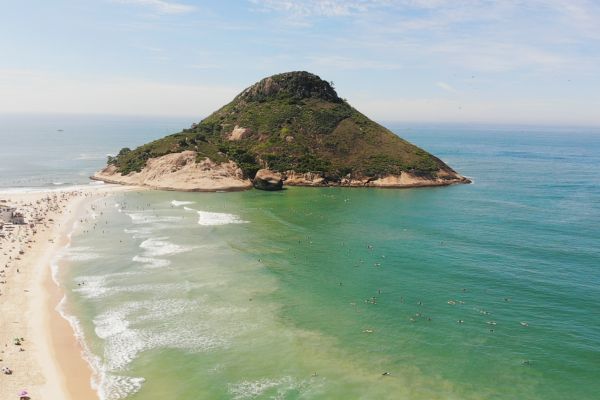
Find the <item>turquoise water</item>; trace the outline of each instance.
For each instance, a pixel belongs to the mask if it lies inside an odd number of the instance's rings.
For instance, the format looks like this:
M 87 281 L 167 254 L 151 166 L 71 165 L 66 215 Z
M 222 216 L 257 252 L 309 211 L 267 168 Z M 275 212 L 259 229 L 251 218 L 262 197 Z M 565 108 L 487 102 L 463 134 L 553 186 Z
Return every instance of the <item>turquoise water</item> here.
M 600 131 L 578 130 L 414 126 L 408 130 L 398 127 L 405 137 L 431 151 L 474 180 L 475 184 L 429 189 L 386 190 L 291 188 L 282 192 L 194 193 L 154 192 L 127 193 L 96 201 L 95 214 L 77 228 L 65 257 L 59 262 L 61 280 L 67 290 L 67 311 L 77 317 L 79 332 L 86 338 L 90 360 L 98 372 L 96 380 L 104 399 L 531 399 L 595 399 L 600 388 L 597 373 L 600 362 L 600 181 L 594 169 L 600 164 Z

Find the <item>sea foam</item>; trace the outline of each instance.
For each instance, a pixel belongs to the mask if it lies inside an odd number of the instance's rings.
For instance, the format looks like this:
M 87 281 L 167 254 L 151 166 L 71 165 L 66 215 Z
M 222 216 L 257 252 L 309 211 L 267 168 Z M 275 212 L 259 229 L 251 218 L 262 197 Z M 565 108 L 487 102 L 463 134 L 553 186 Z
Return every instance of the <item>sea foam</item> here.
M 283 399 L 293 393 L 297 395 L 298 393 L 303 394 L 310 388 L 310 382 L 307 380 L 299 380 L 289 376 L 271 379 L 267 378 L 251 381 L 248 380 L 229 385 L 229 392 L 234 400 L 239 400 L 254 399 L 264 395 L 271 394 L 268 398 L 275 399 Z
M 164 222 L 177 222 L 182 220 L 182 217 L 172 216 L 160 216 L 154 215 L 148 212 L 138 212 L 134 213 L 126 213 L 131 219 L 134 224 L 148 224 Z
M 159 268 L 168 266 L 172 263 L 168 260 L 150 257 L 145 257 L 137 255 L 132 258 L 132 261 L 140 263 L 145 264 L 150 267 L 155 268 Z
M 166 237 L 158 237 L 156 238 L 150 238 L 143 241 L 139 246 L 140 248 L 144 249 L 144 256 L 151 257 L 172 255 L 190 251 L 194 248 L 191 246 L 185 246 L 176 244 L 168 241 Z
M 84 359 L 90 366 L 93 372 L 91 384 L 93 389 L 97 391 L 100 400 L 120 400 L 140 390 L 141 386 L 145 379 L 141 377 L 137 377 L 121 376 L 108 373 L 106 366 L 98 356 L 93 353 L 86 342 L 83 328 L 78 318 L 66 312 L 66 296 L 63 297 L 55 309 L 70 325 L 78 342 L 82 349 L 82 354 Z
M 131 301 L 107 310 L 94 318 L 95 332 L 98 337 L 104 340 L 104 359 L 107 370 L 113 373 L 126 370 L 131 362 L 142 352 L 150 349 L 163 348 L 176 348 L 195 352 L 228 346 L 228 337 L 206 328 L 204 320 L 194 323 L 188 321 L 180 316 L 199 310 L 201 306 L 197 299 L 192 300 L 182 299 L 162 299 L 160 300 Z M 172 329 L 175 323 L 178 329 Z
M 202 211 L 197 211 L 199 217 L 198 224 L 205 226 L 215 226 L 231 224 L 235 224 L 248 223 L 248 221 L 244 221 L 238 216 L 233 214 L 225 213 L 221 213 Z
M 132 235 L 132 238 L 137 239 L 142 238 L 146 238 L 150 237 L 154 233 L 157 228 L 153 227 L 143 226 L 138 228 L 132 229 L 125 228 L 124 231 L 126 233 Z
M 97 259 L 101 257 L 98 253 L 92 251 L 92 248 L 85 246 L 81 246 L 77 247 L 69 247 L 64 253 L 64 258 L 70 261 L 87 261 Z
M 172 200 L 171 203 L 173 206 L 178 207 L 178 206 L 194 204 L 194 202 L 190 201 L 184 201 Z

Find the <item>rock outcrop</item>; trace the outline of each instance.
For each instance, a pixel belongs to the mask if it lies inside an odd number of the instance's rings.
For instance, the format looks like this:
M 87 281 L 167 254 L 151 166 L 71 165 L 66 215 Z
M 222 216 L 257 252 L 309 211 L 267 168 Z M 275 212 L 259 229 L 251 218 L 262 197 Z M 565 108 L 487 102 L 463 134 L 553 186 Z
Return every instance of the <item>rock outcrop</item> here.
M 241 140 L 245 138 L 251 133 L 250 129 L 249 129 L 236 125 L 228 137 L 228 140 L 233 141 L 237 141 Z
M 254 187 L 261 190 L 272 191 L 281 190 L 283 187 L 283 182 L 282 175 L 276 172 L 266 169 L 262 169 L 257 172 L 253 181 Z
M 297 173 L 293 171 L 286 171 L 283 175 L 283 181 L 284 185 L 293 186 L 310 186 L 314 187 L 325 186 L 358 187 L 399 188 L 443 186 L 460 183 L 472 183 L 469 179 L 457 174 L 450 174 L 440 169 L 435 177 L 427 176 L 421 176 L 407 172 L 402 172 L 397 175 L 388 175 L 378 178 L 366 177 L 360 178 L 349 176 L 339 179 L 328 179 L 320 174 L 312 173 Z
M 145 167 L 139 172 L 132 172 L 126 175 L 122 175 L 115 165 L 109 165 L 90 178 L 110 183 L 150 187 L 156 189 L 186 191 L 223 191 L 244 190 L 252 188 L 252 182 L 244 177 L 242 171 L 235 162 L 216 163 L 206 158 L 197 163 L 197 153 L 193 151 L 185 151 L 178 153 L 173 153 L 147 160 Z
M 321 174 L 317 173 L 310 172 L 302 173 L 298 173 L 294 171 L 286 171 L 284 174 L 284 184 L 292 186 L 326 186 L 327 184 L 326 180 Z

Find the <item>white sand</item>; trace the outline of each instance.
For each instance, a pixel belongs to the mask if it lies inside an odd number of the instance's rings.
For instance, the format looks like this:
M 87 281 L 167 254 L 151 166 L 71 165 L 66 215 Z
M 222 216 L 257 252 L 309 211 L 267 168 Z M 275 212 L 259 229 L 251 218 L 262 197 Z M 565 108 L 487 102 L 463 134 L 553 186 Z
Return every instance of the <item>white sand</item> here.
M 91 368 L 82 358 L 81 348 L 68 324 L 55 309 L 63 294 L 51 279 L 50 263 L 56 252 L 66 244 L 74 223 L 84 214 L 86 204 L 101 196 L 106 196 L 117 190 L 128 190 L 123 186 L 101 185 L 73 190 L 22 193 L 10 192 L 0 192 L 0 199 L 8 202 L 0 205 L 10 204 L 25 214 L 28 225 L 15 225 L 11 231 L 5 226 L 1 232 L 7 237 L 0 239 L 0 312 L 0 366 L 12 369 L 10 376 L 0 372 L 0 400 L 18 398 L 18 393 L 24 389 L 29 392 L 31 399 L 98 399 L 97 394 L 91 388 Z M 28 223 L 37 215 L 44 219 L 30 228 Z M 20 346 L 14 344 L 13 338 L 24 338 Z

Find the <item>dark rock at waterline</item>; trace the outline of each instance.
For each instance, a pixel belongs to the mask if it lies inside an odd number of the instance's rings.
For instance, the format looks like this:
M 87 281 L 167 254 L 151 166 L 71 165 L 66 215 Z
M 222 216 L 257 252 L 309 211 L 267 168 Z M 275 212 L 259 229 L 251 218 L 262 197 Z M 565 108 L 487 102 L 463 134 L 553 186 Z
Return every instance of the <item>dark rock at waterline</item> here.
M 253 182 L 254 187 L 261 190 L 272 191 L 281 190 L 283 187 L 283 182 L 282 175 L 276 172 L 266 169 L 262 169 L 257 172 Z

